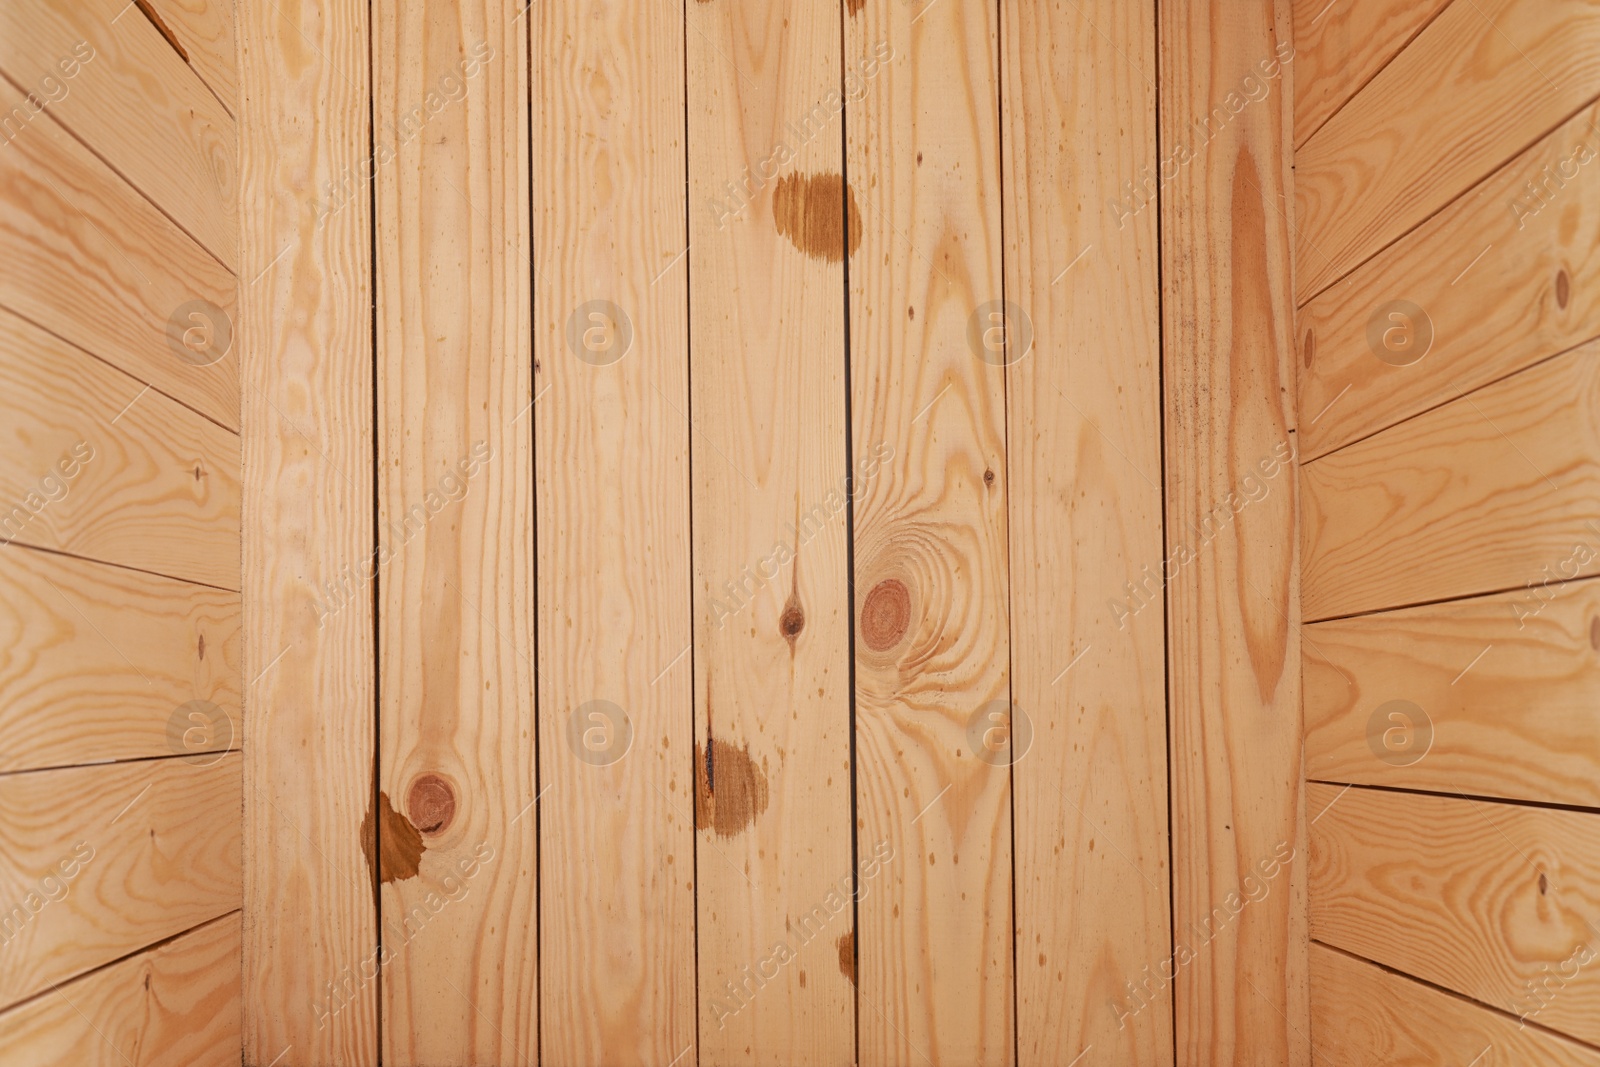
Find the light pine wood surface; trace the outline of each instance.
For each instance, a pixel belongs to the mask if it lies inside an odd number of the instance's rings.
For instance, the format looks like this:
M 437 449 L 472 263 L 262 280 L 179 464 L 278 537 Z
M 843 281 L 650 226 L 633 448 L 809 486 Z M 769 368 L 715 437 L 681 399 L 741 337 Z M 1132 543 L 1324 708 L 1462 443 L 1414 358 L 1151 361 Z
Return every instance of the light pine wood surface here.
M 1595 694 L 1600 687 L 1600 583 L 1543 581 L 1515 592 L 1310 625 L 1303 630 L 1306 725 L 1306 774 L 1313 779 L 1600 807 L 1600 722 L 1594 714 Z
M 1593 1007 L 1600 989 L 1594 917 L 1600 914 L 1600 844 L 1595 813 L 1321 784 L 1308 786 L 1306 805 L 1311 825 L 1310 932 L 1315 939 L 1594 1045 L 1600 1029 Z
M 5 968 L 0 973 L 0 1005 L 8 1006 L 64 981 L 238 908 L 241 876 L 240 755 L 233 753 L 30 772 L 0 777 L 0 901 L 4 901 Z
M 1600 1064 L 1600 1051 L 1539 1028 L 1521 1025 L 1516 1018 L 1487 1008 L 1313 942 L 1311 949 L 1312 1024 L 1317 1035 L 1317 1064 L 1329 1067 L 1360 1067 L 1380 1063 L 1390 1067 L 1435 1067 L 1439 1064 L 1471 1064 L 1475 1067 L 1520 1067 L 1531 1064 L 1565 1067 L 1593 1067 Z
M 1000 231 L 998 12 L 982 5 L 946 4 L 925 7 L 875 0 L 846 15 L 843 56 L 848 67 L 886 44 L 894 55 L 862 98 L 846 103 L 846 169 L 861 217 L 862 243 L 849 271 L 852 439 L 859 453 L 885 444 L 894 451 L 877 478 L 863 484 L 853 503 L 858 859 L 887 841 L 895 856 L 858 905 L 859 1059 L 864 1066 L 919 1063 L 1010 1064 L 1014 1059 L 1010 746 L 1004 736 L 1010 714 L 1006 426 L 1004 348 L 987 311 L 1004 297 Z M 974 316 L 983 348 L 968 344 Z
M 246 715 L 244 945 L 245 1062 L 290 1067 L 370 1067 L 378 1062 L 377 995 L 378 927 L 370 827 L 375 825 L 375 656 L 372 590 L 360 578 L 374 551 L 372 237 L 364 183 L 369 149 L 368 6 L 347 0 L 287 9 L 274 0 L 239 0 L 240 51 L 241 293 L 239 340 L 245 408 L 243 534 Z
M 1410 44 L 1428 24 L 1450 5 L 1448 0 L 1294 0 L 1293 9 L 1295 79 L 1294 84 L 1294 144 L 1301 145 Z
M 150 10 L 180 50 L 190 66 L 204 81 L 232 116 L 238 113 L 238 86 L 234 13 L 235 0 L 147 0 Z
M 134 376 L 229 429 L 239 426 L 239 365 L 231 341 L 236 285 L 233 275 L 56 122 L 49 110 L 37 115 L 0 150 L 0 236 L 7 254 L 0 258 L 0 306 Z M 24 104 L 23 93 L 0 81 L 0 109 L 6 112 Z M 231 344 L 221 352 L 221 331 L 210 326 L 226 322 Z M 185 347 L 185 334 L 191 328 L 200 330 L 195 347 Z
M 226 589 L 239 585 L 240 438 L 122 372 L 86 354 L 32 324 L 0 309 L 0 500 L 18 501 L 23 511 L 0 514 L 0 543 L 10 540 Z
M 213 752 L 242 744 L 240 595 L 100 563 L 39 552 L 18 545 L 0 549 L 0 734 L 8 740 L 0 754 L 0 773 L 171 754 Z M 194 700 L 213 704 L 228 718 L 226 727 L 209 708 L 201 708 L 200 731 L 183 707 Z
M 240 922 L 237 910 L 163 944 L 58 987 L 0 1015 L 0 1045 L 7 1063 L 88 1067 L 230 1067 L 239 1063 L 239 1037 L 241 1021 Z
M 1600 407 L 1600 346 L 1590 344 L 1427 412 L 1303 467 L 1303 580 L 1305 617 L 1315 620 L 1488 592 L 1525 588 L 1551 579 L 1593 575 L 1600 567 L 1600 439 L 1594 414 Z
M 239 224 L 236 194 L 236 129 L 232 116 L 136 6 L 125 0 L 13 0 L 0 9 L 0 72 L 18 89 L 54 99 L 49 111 L 62 125 L 230 270 L 238 261 Z M 53 93 L 44 81 L 56 78 L 63 89 Z
M 575 1067 L 681 1063 L 693 1059 L 696 1036 L 694 775 L 692 689 L 687 274 L 675 261 L 685 250 L 684 14 L 681 6 L 605 0 L 581 8 L 543 3 L 532 8 L 535 474 L 537 533 L 540 788 L 549 790 L 540 806 L 541 1058 Z
M 845 261 L 861 238 L 859 207 L 842 180 L 841 116 L 826 101 L 840 82 L 840 4 L 791 0 L 769 5 L 687 4 L 689 251 L 668 275 L 687 272 L 691 313 L 694 573 L 694 653 L 670 669 L 695 673 L 695 781 L 699 815 L 696 871 L 700 1064 L 845 1065 L 855 1063 L 854 909 L 847 905 L 851 875 L 850 620 L 847 492 L 880 473 L 870 441 L 845 451 Z M 756 991 L 741 990 L 748 968 L 771 972 L 779 943 L 794 957 Z M 856 82 L 869 92 L 880 62 L 870 56 Z
M 1194 157 L 1166 185 L 1161 198 L 1167 555 L 1140 597 L 1156 597 L 1166 574 L 1170 721 L 1176 1060 L 1183 1065 L 1240 1062 L 1306 1065 L 1310 1059 L 1305 952 L 1303 858 L 1299 849 L 1301 720 L 1296 486 L 1290 463 L 1294 450 L 1289 139 L 1292 66 L 1280 62 L 1290 40 L 1288 0 L 1221 9 L 1197 0 L 1160 5 L 1162 158 Z M 1200 141 L 1190 117 L 1205 114 L 1218 84 L 1242 85 L 1247 75 L 1268 88 L 1208 141 Z
M 1600 5 L 1590 0 L 1463 0 L 1452 4 L 1295 153 L 1296 297 L 1303 303 L 1442 208 L 1591 101 L 1600 73 Z
M 1128 992 L 1171 955 L 1163 616 L 1159 603 L 1135 612 L 1122 586 L 1162 559 L 1157 210 L 1117 202 L 1124 179 L 1156 168 L 1155 8 L 1117 3 L 1003 4 L 1006 295 L 1023 311 L 1031 347 L 1007 371 L 1012 691 L 1032 731 L 1014 730 L 1018 1063 L 1042 1067 L 1073 1062 L 1173 1063 L 1171 988 L 1135 1000 Z M 1093 158 L 1080 154 L 1085 142 L 1108 146 Z
M 1589 180 L 1591 168 L 1600 171 L 1600 107 L 1586 108 L 1434 217 L 1310 302 L 1300 313 L 1302 452 L 1307 462 L 1600 335 L 1600 303 L 1595 296 L 1600 273 L 1600 186 Z
M 459 3 L 378 3 L 373 10 L 376 139 L 379 458 L 380 787 L 425 850 L 415 864 L 391 862 L 390 847 L 380 848 L 384 945 L 383 1058 L 393 1065 L 532 1065 L 537 1054 L 537 907 L 534 726 L 532 453 L 526 20 L 502 5 L 465 0 Z M 412 110 L 434 92 L 444 97 L 414 137 L 406 138 Z M 411 832 L 380 823 L 379 834 Z

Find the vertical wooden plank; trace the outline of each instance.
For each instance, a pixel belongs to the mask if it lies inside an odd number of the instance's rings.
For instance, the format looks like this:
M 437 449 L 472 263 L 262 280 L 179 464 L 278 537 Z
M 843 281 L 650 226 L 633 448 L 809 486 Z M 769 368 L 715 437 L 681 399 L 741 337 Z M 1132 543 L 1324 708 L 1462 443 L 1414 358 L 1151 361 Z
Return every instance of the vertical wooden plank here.
M 994 344 L 1002 292 L 998 123 L 998 12 L 992 4 L 872 2 L 846 5 L 845 67 L 893 52 L 868 93 L 847 103 L 847 174 L 861 219 L 862 245 L 849 270 L 853 441 L 855 456 L 885 454 L 884 470 L 855 494 L 858 861 L 890 849 L 894 858 L 859 901 L 859 1054 L 862 1064 L 1009 1064 L 1014 1053 L 1009 712 L 1004 345 Z
M 695 1037 L 695 944 L 688 422 L 685 188 L 683 10 L 678 4 L 601 0 L 583 5 L 537 4 L 534 43 L 535 394 L 540 784 L 540 875 L 542 1058 L 552 1065 L 692 1063 Z
M 1298 845 L 1301 749 L 1295 487 L 1292 468 L 1292 289 L 1288 205 L 1291 114 L 1284 59 L 1291 54 L 1289 0 L 1221 6 L 1204 0 L 1163 0 L 1159 8 L 1167 553 L 1166 562 L 1172 779 L 1174 990 L 1178 1065 L 1309 1062 L 1302 859 Z
M 1154 173 L 1156 164 L 1155 8 L 1116 0 L 1003 4 L 1006 294 L 1028 317 L 1013 339 L 1033 338 L 1008 371 L 1010 501 L 1013 695 L 1032 724 L 1032 747 L 1015 764 L 1018 1062 L 1048 1067 L 1072 1063 L 1172 1063 L 1171 986 L 1144 989 L 1146 975 L 1170 955 L 1164 634 L 1159 589 L 1131 603 L 1126 585 L 1143 583 L 1162 558 L 1157 211 L 1124 199 L 1124 184 Z
M 244 435 L 243 555 L 248 739 L 245 773 L 245 1061 L 283 1067 L 367 1065 L 377 1063 L 375 886 L 362 845 L 373 794 L 374 654 L 371 590 L 353 587 L 345 600 L 330 600 L 329 583 L 351 583 L 372 557 L 372 306 L 369 203 L 364 184 L 369 150 L 368 7 L 354 0 L 286 8 L 273 0 L 240 0 L 241 160 L 240 324 Z M 353 190 L 328 211 L 317 204 L 341 188 Z
M 787 0 L 763 5 L 717 0 L 687 5 L 689 202 L 694 500 L 697 854 L 700 1064 L 853 1064 L 855 1055 L 851 888 L 849 625 L 844 347 L 844 262 L 847 252 L 847 193 L 842 184 L 839 0 Z M 878 459 L 864 456 L 855 477 L 870 477 Z
M 536 820 L 526 808 L 535 798 L 532 536 L 531 323 L 526 23 L 510 5 L 469 0 L 421 5 L 379 0 L 373 13 L 380 457 L 378 574 L 381 678 L 379 802 L 384 1063 L 398 1065 L 534 1064 L 537 1053 Z

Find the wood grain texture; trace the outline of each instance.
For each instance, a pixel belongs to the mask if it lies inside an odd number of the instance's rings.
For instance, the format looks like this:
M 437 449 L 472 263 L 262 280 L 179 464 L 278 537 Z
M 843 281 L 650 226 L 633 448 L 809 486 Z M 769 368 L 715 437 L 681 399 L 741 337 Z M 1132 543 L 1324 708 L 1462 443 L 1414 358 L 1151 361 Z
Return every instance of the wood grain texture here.
M 229 589 L 239 586 L 239 537 L 240 465 L 238 436 L 29 323 L 0 308 L 0 543 L 11 540 Z
M 5 967 L 0 972 L 0 1005 L 7 1006 L 48 987 L 238 908 L 241 892 L 240 755 L 233 753 L 22 773 L 0 778 L 0 938 Z
M 691 306 L 693 526 L 697 784 L 702 809 L 697 865 L 700 1064 L 847 1065 L 854 1063 L 855 990 L 839 959 L 839 940 L 853 935 L 851 824 L 848 519 L 844 503 L 851 481 L 873 477 L 879 464 L 868 443 L 847 457 L 843 264 L 853 237 L 845 228 L 854 194 L 842 185 L 841 116 L 828 102 L 840 85 L 840 5 L 812 0 L 790 0 L 757 6 L 719 1 L 686 5 L 690 249 L 686 257 Z M 757 990 L 740 989 L 748 970 L 777 973 Z M 765 789 L 765 806 L 738 796 L 747 781 Z M 779 968 L 768 961 L 779 942 L 796 957 Z M 870 91 L 871 76 L 858 69 L 854 82 Z
M 1315 943 L 1310 948 L 1312 1026 L 1317 1036 L 1316 1063 L 1321 1067 L 1364 1067 L 1381 1063 L 1388 1067 L 1436 1067 L 1440 1064 L 1471 1064 L 1475 1067 L 1520 1067 L 1532 1063 L 1551 1067 L 1593 1067 L 1600 1064 L 1600 1052 L 1536 1028 L 1521 1026 L 1515 1019 Z
M 1453 4 L 1296 152 L 1296 301 L 1303 303 L 1429 217 L 1589 102 L 1600 79 L 1600 4 L 1592 0 L 1476 0 Z
M 1293 474 L 1291 227 L 1283 208 L 1290 184 L 1289 68 L 1280 66 L 1262 98 L 1240 111 L 1169 181 L 1162 196 L 1166 520 L 1167 558 L 1134 580 L 1139 600 L 1156 597 L 1166 575 L 1172 791 L 1176 1063 L 1309 1063 L 1302 862 L 1298 852 L 1301 736 L 1295 488 Z M 1220 102 L 1213 95 L 1262 78 L 1290 34 L 1288 0 L 1229 6 L 1227 13 L 1202 0 L 1174 0 L 1160 4 L 1162 156 L 1175 156 L 1192 137 L 1190 116 L 1207 114 Z
M 1600 983 L 1600 857 L 1600 821 L 1595 814 L 1453 798 L 1316 784 L 1307 788 L 1307 812 L 1312 813 L 1310 927 L 1316 939 L 1591 1043 L 1600 1035 L 1600 1020 L 1593 1011 Z
M 227 1067 L 238 1064 L 241 1035 L 240 972 L 241 935 L 237 912 L 62 986 L 8 1012 L 0 1013 L 0 1065 L 24 1067 Z
M 1293 18 L 1296 73 L 1294 99 L 1294 143 L 1299 147 L 1406 47 L 1447 6 L 1451 0 L 1293 0 Z
M 1304 466 L 1302 476 L 1304 616 L 1313 620 L 1498 590 L 1522 588 L 1557 577 L 1565 580 L 1600 572 L 1600 456 L 1600 345 L 1591 344 L 1463 397 Z
M 239 238 L 235 180 L 236 136 L 233 118 L 148 19 L 123 0 L 15 0 L 0 8 L 0 70 L 17 88 L 50 99 L 49 113 L 231 270 L 236 264 Z M 66 79 L 69 60 L 79 67 L 76 76 Z M 63 90 L 54 93 L 45 79 L 53 79 Z
M 238 85 L 233 0 L 147 0 L 150 7 L 176 40 L 189 64 L 205 82 L 230 114 L 238 114 Z
M 687 280 L 678 257 L 685 251 L 684 11 L 676 6 L 604 0 L 582 7 L 544 3 L 532 9 L 535 280 L 535 397 L 540 767 L 540 874 L 542 1060 L 566 1065 L 652 1065 L 693 1058 L 696 1030 L 691 615 Z
M 1018 1062 L 1039 1067 L 1083 1062 L 1172 1064 L 1171 990 L 1163 987 L 1136 1013 L 1127 990 L 1172 953 L 1169 894 L 1163 619 L 1160 608 L 1129 614 L 1122 585 L 1162 558 L 1158 252 L 1154 209 L 1129 218 L 1105 209 L 1124 181 L 1156 166 L 1155 10 L 1148 4 L 1056 2 L 1003 4 L 1006 294 L 1029 315 L 1033 348 L 1008 370 L 1011 602 L 1015 619 L 1011 649 L 1013 698 L 1032 720 L 1031 746 L 1014 766 Z M 1093 143 L 1105 149 L 1086 158 L 1078 146 Z
M 1308 778 L 1600 807 L 1600 723 L 1594 714 L 1595 694 L 1600 691 L 1600 583 L 1542 583 L 1518 592 L 1311 625 L 1303 636 Z M 1407 701 L 1426 718 L 1409 709 L 1384 708 L 1392 701 Z M 1593 550 L 1600 552 L 1600 537 L 1592 537 Z
M 1600 187 L 1590 179 L 1600 165 L 1600 106 L 1583 111 L 1410 234 L 1310 302 L 1300 313 L 1302 454 L 1309 460 L 1600 335 Z M 1388 318 L 1400 299 L 1423 311 L 1401 310 L 1401 319 Z M 1375 330 L 1395 329 L 1392 347 Z
M 371 591 L 356 579 L 374 552 L 371 232 L 367 195 L 326 207 L 315 201 L 324 191 L 364 180 L 369 157 L 368 6 L 356 0 L 286 8 L 275 0 L 240 0 L 241 276 L 254 281 L 243 288 L 239 332 L 245 413 L 243 522 L 247 738 L 245 784 L 246 885 L 244 899 L 245 1061 L 282 1067 L 369 1067 L 378 1061 L 375 890 L 363 847 L 363 823 L 374 803 L 374 645 Z
M 0 550 L 0 733 L 7 741 L 0 753 L 0 772 L 172 755 L 174 733 L 184 753 L 218 751 L 241 742 L 240 695 L 240 595 L 115 567 L 14 547 Z M 181 706 L 197 699 L 214 704 L 228 717 L 232 728 L 195 732 Z
M 886 841 L 895 856 L 858 904 L 859 1060 L 865 1065 L 924 1063 L 978 1065 L 1013 1063 L 1014 1009 L 1009 678 L 1005 352 L 989 312 L 1003 296 L 1000 212 L 998 10 L 975 4 L 914 5 L 876 0 L 845 16 L 845 67 L 886 47 L 893 56 L 860 99 L 846 103 L 847 173 L 857 196 L 864 234 L 849 271 L 853 441 L 858 455 L 883 443 L 892 450 L 878 476 L 862 485 L 854 501 L 858 860 Z M 973 320 L 984 347 L 968 345 Z M 998 744 L 970 747 L 969 734 Z
M 384 1063 L 399 1065 L 531 1065 L 537 1056 L 537 821 L 525 810 L 534 798 L 533 554 L 527 24 L 506 5 L 478 0 L 420 5 L 382 0 L 373 7 L 375 119 L 379 133 L 377 193 L 380 664 L 381 668 L 380 785 L 400 814 L 422 830 L 425 849 L 416 873 L 382 870 Z M 390 144 L 420 105 L 428 116 L 416 137 Z
M 212 353 L 188 359 L 179 331 L 189 327 L 184 312 L 204 301 L 230 321 L 234 315 L 235 281 L 231 274 L 54 121 L 49 111 L 37 116 L 0 149 L 0 243 L 7 251 L 0 259 L 0 305 L 101 358 L 231 429 L 239 425 L 238 363 L 231 349 L 205 366 Z M 0 109 L 8 112 L 24 99 L 14 87 L 0 81 Z

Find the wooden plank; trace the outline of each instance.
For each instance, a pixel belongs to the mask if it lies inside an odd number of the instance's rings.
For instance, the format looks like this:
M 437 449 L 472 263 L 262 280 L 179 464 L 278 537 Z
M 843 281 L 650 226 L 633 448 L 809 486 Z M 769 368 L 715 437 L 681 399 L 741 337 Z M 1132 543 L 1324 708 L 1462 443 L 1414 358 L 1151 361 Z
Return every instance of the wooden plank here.
M 1407 48 L 1298 150 L 1295 156 L 1296 302 L 1306 301 L 1446 205 L 1589 102 L 1600 79 L 1600 7 L 1587 0 L 1476 0 L 1452 4 Z
M 534 72 L 535 396 L 540 766 L 540 875 L 542 1060 L 573 1065 L 664 1064 L 693 1059 L 696 1027 L 690 552 L 687 310 L 685 198 L 683 11 L 676 6 L 600 0 L 582 7 L 544 3 L 533 9 Z
M 1600 1037 L 1600 1018 L 1593 1010 L 1600 992 L 1600 970 L 1592 966 L 1600 951 L 1600 816 L 1590 813 L 1320 784 L 1307 787 L 1307 811 L 1311 813 L 1310 924 L 1313 938 L 1591 1043 Z
M 238 818 L 241 756 L 232 753 L 21 773 L 0 778 L 0 934 L 7 963 L 0 975 L 0 1006 L 7 1006 L 74 976 L 238 908 L 241 889 L 241 827 Z
M 0 543 L 12 540 L 229 589 L 239 587 L 240 461 L 238 436 L 28 322 L 0 309 L 0 470 Z
M 0 1045 L 16 1063 L 86 1067 L 225 1067 L 238 1064 L 241 1033 L 239 920 L 236 913 L 67 984 L 0 1015 Z
M 843 503 L 852 478 L 872 478 L 880 461 L 859 451 L 854 469 L 847 453 L 843 263 L 861 229 L 847 233 L 840 116 L 826 101 L 840 88 L 840 4 L 787 0 L 759 6 L 719 3 L 686 5 L 687 47 L 692 410 L 698 432 L 692 436 L 696 767 L 700 834 L 696 865 L 701 1064 L 853 1064 L 854 1058 L 853 916 L 838 888 L 852 873 L 850 744 L 848 516 Z M 876 57 L 853 77 L 866 91 L 882 67 Z M 794 957 L 766 979 L 774 946 L 781 943 Z M 740 989 L 749 967 L 763 971 L 760 991 Z
M 1033 349 L 1008 369 L 1011 602 L 1016 619 L 1011 648 L 1013 698 L 1032 721 L 1031 747 L 1014 767 L 1018 1052 L 1022 1064 L 1065 1065 L 1092 1049 L 1083 1062 L 1172 1063 L 1171 990 L 1162 987 L 1142 1005 L 1128 1002 L 1127 984 L 1172 953 L 1169 894 L 1163 617 L 1159 609 L 1129 615 L 1114 608 L 1126 580 L 1162 557 L 1158 252 L 1154 209 L 1130 217 L 1104 210 L 1126 177 L 1156 167 L 1155 9 L 1111 0 L 1003 4 L 1006 295 L 1029 313 Z M 1093 143 L 1104 150 L 1085 158 L 1078 146 Z
M 1295 58 L 1294 143 L 1299 147 L 1405 48 L 1449 4 L 1450 0 L 1294 0 L 1293 13 Z
M 1014 1020 L 1009 669 L 1005 360 L 1010 349 L 992 334 L 1003 298 L 1000 185 L 998 8 L 971 4 L 915 5 L 875 0 L 845 16 L 845 69 L 891 47 L 894 55 L 861 98 L 846 104 L 846 169 L 862 225 L 862 245 L 849 270 L 853 446 L 857 456 L 892 448 L 878 476 L 860 486 L 854 501 L 858 862 L 884 847 L 895 856 L 858 904 L 859 1056 L 862 1065 L 923 1063 L 1008 1064 L 1014 1061 Z
M 199 74 L 230 114 L 238 113 L 238 85 L 233 4 L 230 0 L 145 0 L 150 10 L 176 42 L 190 66 Z
M 237 8 L 241 66 L 241 276 L 253 280 L 242 293 L 240 342 L 245 403 L 244 589 L 248 743 L 245 781 L 247 874 L 244 898 L 245 1061 L 282 1067 L 371 1067 L 379 1058 L 376 1010 L 377 888 L 368 857 L 376 820 L 373 598 L 368 576 L 374 551 L 371 232 L 367 196 L 355 196 L 325 212 L 307 208 L 308 193 L 364 179 L 369 165 L 368 5 L 358 0 L 287 9 L 273 0 L 242 0 Z
M 1174 0 L 1159 5 L 1161 157 L 1188 160 L 1161 195 L 1164 333 L 1166 556 L 1128 577 L 1123 610 L 1155 611 L 1166 578 L 1171 776 L 1176 1062 L 1183 1065 L 1250 1062 L 1303 1065 L 1309 1062 L 1300 813 L 1301 728 L 1295 487 L 1293 475 L 1291 228 L 1282 208 L 1290 185 L 1289 71 L 1278 52 L 1289 39 L 1289 0 L 1227 8 L 1200 0 Z M 1196 148 L 1191 118 L 1217 106 L 1221 85 L 1241 101 L 1241 109 L 1211 140 Z M 1159 989 L 1164 979 L 1152 964 L 1150 987 Z
M 420 104 L 428 109 L 425 126 L 415 139 L 377 148 L 378 363 L 381 699 L 379 788 L 397 811 L 395 826 L 422 847 L 414 862 L 381 864 L 383 935 L 388 957 L 383 968 L 383 1062 L 398 1065 L 531 1063 L 537 1052 L 537 822 L 520 816 L 535 797 L 532 470 L 527 25 L 506 5 L 475 0 L 419 5 L 383 0 L 374 6 L 374 117 L 380 132 L 403 127 Z
M 1515 1019 L 1315 943 L 1310 947 L 1312 1024 L 1317 1037 L 1316 1056 L 1319 1067 L 1363 1067 L 1381 1063 L 1388 1067 L 1436 1067 L 1440 1064 L 1471 1064 L 1475 1067 L 1518 1067 L 1534 1063 L 1551 1067 L 1593 1067 L 1600 1064 L 1600 1052 L 1537 1028 L 1521 1026 Z
M 1445 405 L 1304 466 L 1302 476 L 1304 614 L 1309 619 L 1328 618 L 1587 575 L 1600 571 L 1595 549 L 1600 540 L 1600 352 L 1600 344 L 1591 344 Z
M 0 8 L 0 69 L 15 87 L 49 101 L 49 113 L 230 269 L 237 263 L 236 138 L 233 118 L 150 22 L 125 0 L 16 0 Z
M 18 548 L 0 549 L 0 735 L 7 739 L 0 751 L 0 772 L 126 759 L 219 751 L 240 745 L 240 595 L 105 565 Z M 188 712 L 196 709 L 219 728 L 194 730 Z M 218 707 L 227 720 L 226 727 L 209 708 L 184 708 L 195 700 Z
M 1586 109 L 1418 229 L 1352 273 L 1345 283 L 1325 291 L 1302 309 L 1299 328 L 1303 363 L 1299 398 L 1306 458 L 1313 458 L 1600 335 L 1600 194 L 1590 172 L 1600 168 L 1600 106 Z
M 1307 776 L 1317 779 L 1600 807 L 1600 722 L 1594 714 L 1595 694 L 1600 691 L 1600 628 L 1600 583 L 1548 583 L 1511 593 L 1313 625 L 1303 630 Z M 1589 538 L 1593 551 L 1600 551 L 1600 537 Z
M 223 267 L 64 130 L 46 113 L 37 116 L 0 150 L 0 240 L 7 252 L 0 260 L 0 305 L 111 363 L 227 427 L 237 428 L 239 420 L 238 366 L 231 344 L 236 281 Z M 23 98 L 11 85 L 0 82 L 0 108 L 9 113 Z

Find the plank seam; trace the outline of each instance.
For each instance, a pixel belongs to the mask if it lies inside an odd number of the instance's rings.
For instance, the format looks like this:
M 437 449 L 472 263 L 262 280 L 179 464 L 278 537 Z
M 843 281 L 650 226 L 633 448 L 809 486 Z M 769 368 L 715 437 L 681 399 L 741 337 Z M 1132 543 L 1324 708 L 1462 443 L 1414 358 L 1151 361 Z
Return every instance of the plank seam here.
M 1457 194 L 1382 244 L 1367 255 L 1355 261 L 1296 305 L 1297 312 L 1303 309 L 1369 263 L 1376 259 L 1507 169 L 1513 163 L 1541 142 L 1557 132 L 1578 115 L 1600 103 L 1600 94 L 1584 98 L 1581 105 L 1562 115 L 1554 123 L 1511 151 L 1485 172 L 1474 179 Z M 1307 245 L 1330 263 L 1335 262 L 1314 246 Z
M 166 580 L 181 582 L 198 587 L 241 596 L 241 590 L 205 583 L 195 579 L 178 576 L 121 563 L 114 562 L 54 548 L 38 545 L 18 539 L 0 541 L 0 549 L 13 546 L 29 550 L 148 575 Z
M 52 983 L 36 992 L 0 1008 L 0 1019 L 58 990 L 86 979 L 98 973 L 135 957 L 155 951 L 178 939 L 189 935 L 236 915 L 242 917 L 242 905 L 192 926 L 66 978 Z
M 95 352 L 73 341 L 0 300 L 0 310 L 23 321 L 63 343 L 156 392 L 210 423 L 238 438 L 241 430 L 225 424 L 182 399 L 165 391 L 155 384 L 147 382 Z
M 98 149 L 69 125 L 55 110 L 48 109 L 39 116 L 44 120 L 52 122 L 93 156 L 98 162 L 109 170 L 124 184 L 161 215 L 231 276 L 237 280 L 236 272 L 231 268 L 209 247 L 143 190 L 140 186 L 102 155 Z M 8 72 L 0 68 L 0 77 L 18 91 L 26 95 L 30 92 Z
M 1308 776 L 1307 783 L 1365 790 L 1375 792 L 1392 793 L 1426 797 L 1437 797 L 1478 803 L 1595 815 L 1600 815 L 1600 806 L 1588 806 L 1561 802 L 1440 790 L 1357 782 L 1348 782 Z
M 1490 598 L 1531 588 L 1532 582 L 1526 584 L 1465 593 L 1354 612 L 1302 621 L 1302 627 L 1372 617 L 1421 608 Z M 1600 577 L 1600 573 L 1576 576 L 1554 585 L 1561 590 L 1577 583 L 1593 581 Z
M 1492 386 L 1499 385 L 1517 376 L 1533 370 L 1600 340 L 1600 332 L 1527 365 L 1514 368 L 1499 376 L 1459 393 L 1444 398 L 1396 421 L 1355 437 L 1317 454 L 1301 464 L 1302 468 L 1328 456 L 1334 455 L 1356 444 L 1370 440 L 1395 428 L 1406 424 L 1419 417 L 1479 393 Z M 1455 387 L 1455 379 L 1449 379 L 1446 384 L 1450 387 Z
M 1431 16 L 1386 60 L 1369 77 L 1353 90 L 1309 133 L 1302 139 L 1293 145 L 1292 152 L 1296 152 L 1307 144 L 1318 132 L 1338 115 L 1352 102 L 1420 37 L 1443 13 L 1451 8 L 1453 4 L 1448 3 L 1443 5 Z M 1292 120 L 1293 110 L 1292 101 L 1288 112 Z
M 1329 942 L 1313 937 L 1310 942 L 1340 955 L 1378 969 L 1389 974 L 1430 989 L 1508 1020 L 1516 1021 L 1520 1026 L 1533 1028 L 1552 1037 L 1568 1041 L 1585 1048 L 1600 1052 L 1600 1046 L 1538 1022 L 1532 1018 L 1522 1017 L 1449 988 L 1373 960 Z

